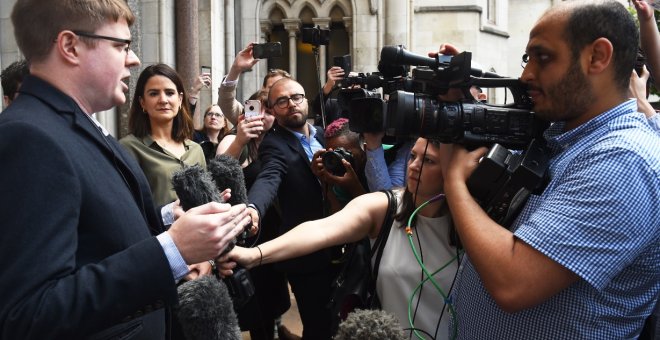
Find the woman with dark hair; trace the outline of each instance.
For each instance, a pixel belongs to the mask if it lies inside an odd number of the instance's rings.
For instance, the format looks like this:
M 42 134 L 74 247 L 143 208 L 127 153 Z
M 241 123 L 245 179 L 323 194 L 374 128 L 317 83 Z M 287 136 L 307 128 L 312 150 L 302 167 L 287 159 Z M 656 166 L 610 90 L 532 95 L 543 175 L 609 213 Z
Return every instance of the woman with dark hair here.
M 406 188 L 395 189 L 393 193 L 398 203 L 391 230 L 386 240 L 376 283 L 376 292 L 383 310 L 393 313 L 408 330 L 423 338 L 448 339 L 448 326 L 453 307 L 448 298 L 459 266 L 460 254 L 451 218 L 443 194 L 442 162 L 446 156 L 439 142 L 418 138 L 411 151 Z M 329 217 L 304 223 L 275 239 L 253 248 L 236 247 L 220 260 L 226 261 L 220 264 L 223 275 L 230 275 L 235 261 L 248 268 L 301 256 L 328 247 L 358 241 L 367 236 L 373 241 L 378 237 L 390 203 L 387 196 L 381 192 L 373 192 L 356 197 L 341 210 Z
M 185 88 L 180 77 L 174 69 L 164 63 L 149 66 L 143 70 L 138 79 L 129 114 L 129 135 L 121 139 L 120 143 L 137 159 L 149 182 L 156 205 L 165 205 L 177 199 L 171 184 L 172 174 L 186 165 L 199 164 L 206 167 L 203 150 L 199 145 L 191 140 L 193 132 L 193 121 L 187 105 L 181 105 L 187 102 Z
M 202 130 L 195 130 L 193 137 L 193 141 L 201 145 L 207 161 L 215 157 L 217 149 L 219 143 L 231 130 L 227 119 L 217 104 L 213 104 L 206 109 L 204 113 L 204 118 Z

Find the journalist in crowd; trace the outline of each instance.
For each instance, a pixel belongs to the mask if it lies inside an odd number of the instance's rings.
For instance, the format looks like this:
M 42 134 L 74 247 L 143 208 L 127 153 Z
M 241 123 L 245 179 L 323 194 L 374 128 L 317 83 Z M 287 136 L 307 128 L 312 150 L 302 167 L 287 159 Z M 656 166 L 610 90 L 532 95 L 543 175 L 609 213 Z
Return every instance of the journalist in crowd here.
M 635 61 L 639 36 L 633 19 L 624 6 L 615 1 L 582 1 L 561 4 L 548 10 L 531 29 L 524 59 L 526 63 L 521 79 L 529 88 L 534 112 L 543 119 L 554 122 L 544 134 L 549 154 L 549 182 L 543 191 L 530 197 L 509 230 L 493 221 L 472 197 L 465 183 L 485 152 L 485 147 L 470 151 L 458 145 L 443 150 L 444 188 L 456 228 L 466 252 L 466 258 L 459 274 L 452 300 L 456 305 L 457 317 L 452 321 L 461 339 L 636 339 L 655 304 L 660 288 L 660 211 L 656 208 L 660 199 L 660 139 L 643 114 L 638 112 L 635 99 L 628 99 L 629 78 Z
M 448 326 L 451 310 L 445 297 L 450 293 L 460 260 L 460 253 L 449 210 L 443 198 L 443 179 L 440 153 L 443 146 L 437 141 L 418 138 L 411 151 L 406 187 L 393 190 L 393 219 L 385 220 L 390 204 L 387 195 L 382 192 L 369 193 L 356 197 L 341 210 L 326 218 L 305 222 L 293 228 L 285 234 L 256 248 L 246 248 L 236 247 L 222 260 L 223 275 L 230 275 L 233 264 L 238 263 L 248 268 L 298 257 L 330 247 L 360 240 L 367 236 L 373 243 L 383 231 L 384 249 L 380 261 L 375 289 L 382 308 L 394 314 L 410 335 L 413 330 L 436 339 L 449 339 Z M 427 280 L 420 263 L 429 271 L 433 273 L 433 280 Z
M 83 0 L 17 0 L 13 8 L 11 18 L 18 47 L 30 63 L 30 75 L 25 77 L 15 100 L 0 117 L 0 215 L 3 219 L 0 255 L 5 260 L 0 272 L 0 339 L 114 339 L 118 338 L 163 339 L 168 337 L 167 320 L 171 319 L 171 307 L 177 303 L 176 283 L 188 273 L 187 265 L 217 258 L 249 221 L 244 205 L 211 203 L 188 210 L 166 231 L 155 208 L 146 178 L 138 164 L 90 114 L 124 104 L 130 69 L 139 66 L 140 61 L 130 48 L 131 36 L 129 26 L 136 20 L 124 0 L 95 1 Z

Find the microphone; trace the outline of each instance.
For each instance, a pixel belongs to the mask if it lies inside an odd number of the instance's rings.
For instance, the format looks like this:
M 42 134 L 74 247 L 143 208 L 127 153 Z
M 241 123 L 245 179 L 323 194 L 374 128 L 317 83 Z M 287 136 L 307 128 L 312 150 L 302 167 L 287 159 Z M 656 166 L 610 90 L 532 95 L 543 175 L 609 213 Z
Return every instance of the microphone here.
M 178 287 L 179 305 L 174 309 L 184 334 L 187 340 L 219 340 L 223 339 L 236 340 L 242 339 L 241 333 L 236 314 L 233 308 L 232 302 L 225 284 L 212 275 L 208 275 L 183 283 Z
M 432 58 L 417 54 L 407 51 L 403 46 L 399 45 L 397 46 L 384 46 L 381 51 L 381 63 L 388 65 L 405 65 L 426 66 L 432 69 L 438 69 L 441 65 L 449 63 L 453 56 L 446 56 L 439 54 L 436 58 Z M 475 68 L 470 68 L 470 75 L 483 78 L 502 78 L 500 75 Z
M 348 314 L 347 318 L 339 324 L 337 332 L 333 339 L 336 340 L 362 339 L 404 340 L 406 337 L 398 319 L 392 314 L 382 310 L 367 310 L 358 309 Z
M 207 169 L 220 192 L 228 188 L 231 189 L 231 198 L 226 202 L 232 205 L 243 203 L 248 204 L 247 191 L 245 185 L 245 180 L 242 168 L 237 159 L 224 153 L 211 160 L 207 163 Z
M 187 166 L 173 173 L 171 182 L 178 198 L 179 198 L 182 208 L 186 211 L 191 208 L 205 204 L 212 201 L 218 202 L 222 202 L 220 193 L 211 176 L 208 172 L 203 169 L 199 164 L 191 166 Z
M 228 188 L 231 190 L 231 198 L 226 202 L 232 205 L 244 203 L 248 204 L 247 191 L 245 185 L 245 180 L 242 168 L 237 159 L 228 155 L 222 154 L 211 160 L 207 164 L 207 168 L 219 190 L 222 191 Z M 254 294 L 255 289 L 248 270 L 240 266 L 236 266 L 233 271 L 234 274 L 223 279 L 226 284 L 233 301 L 236 310 L 246 304 Z M 239 237 L 239 244 L 244 242 L 248 235 L 247 230 L 249 230 L 252 224 L 250 223 L 245 227 L 245 231 Z M 233 248 L 233 244 L 225 250 L 225 254 Z

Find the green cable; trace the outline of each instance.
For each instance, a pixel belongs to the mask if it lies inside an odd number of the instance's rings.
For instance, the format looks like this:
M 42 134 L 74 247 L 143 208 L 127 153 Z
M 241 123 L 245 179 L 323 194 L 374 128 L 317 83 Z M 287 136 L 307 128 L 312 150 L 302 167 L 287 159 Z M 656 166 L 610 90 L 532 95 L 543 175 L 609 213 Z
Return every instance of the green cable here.
M 423 285 L 427 281 L 431 281 L 432 284 L 445 300 L 451 315 L 454 320 L 452 339 L 455 339 L 457 335 L 457 328 L 458 320 L 452 303 L 450 303 L 447 296 L 432 276 L 445 268 L 450 264 L 457 260 L 457 257 L 452 258 L 450 261 L 437 270 L 432 274 L 429 273 L 416 250 L 412 237 L 412 228 L 411 230 L 412 221 L 416 214 L 427 205 L 434 201 L 444 197 L 444 194 L 439 194 L 430 199 L 422 204 L 412 212 L 408 222 L 407 232 L 411 248 L 416 259 L 427 278 L 422 281 L 413 292 L 409 301 L 408 310 L 408 314 L 409 322 L 415 335 L 420 339 L 424 340 L 424 339 L 415 328 L 412 318 L 411 311 L 412 301 L 416 293 Z

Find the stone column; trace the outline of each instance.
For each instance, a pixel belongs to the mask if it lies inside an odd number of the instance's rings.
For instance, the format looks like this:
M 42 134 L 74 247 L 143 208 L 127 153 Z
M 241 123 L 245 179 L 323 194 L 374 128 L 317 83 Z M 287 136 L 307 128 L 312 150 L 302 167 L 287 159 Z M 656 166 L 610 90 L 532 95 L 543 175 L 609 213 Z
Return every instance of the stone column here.
M 282 19 L 284 26 L 288 33 L 289 39 L 289 72 L 294 79 L 298 78 L 297 77 L 297 47 L 296 34 L 298 33 L 301 22 L 301 19 Z
M 176 24 L 176 57 L 177 71 L 181 77 L 186 88 L 188 90 L 199 73 L 199 65 L 198 20 L 198 0 L 176 0 L 175 6 Z
M 326 54 L 327 46 L 321 45 L 319 49 L 319 68 L 320 72 L 319 73 L 321 86 L 325 85 L 326 77 Z M 312 19 L 315 26 L 319 26 L 320 29 L 329 29 L 330 21 L 331 20 L 328 16 L 323 18 L 314 18 Z
M 261 19 L 260 22 L 260 38 L 259 43 L 262 43 L 267 41 L 267 37 L 268 35 L 272 30 L 273 25 L 271 20 L 267 19 Z
M 132 99 L 135 94 L 135 90 L 141 67 L 136 67 L 131 69 L 131 76 L 127 83 L 129 89 L 126 95 L 126 102 L 117 108 L 117 115 L 114 117 L 116 130 L 109 132 L 119 139 L 128 134 L 128 113 L 131 105 Z M 142 30 L 143 16 L 141 12 L 140 0 L 128 0 L 127 3 L 129 7 L 135 16 L 135 20 L 133 24 L 130 28 L 131 36 L 131 50 L 142 60 L 143 55 L 142 48 Z
M 354 51 L 353 49 L 354 45 L 353 36 L 352 17 L 344 17 L 342 18 L 344 25 L 345 29 L 347 33 L 349 41 L 349 53 L 351 54 L 352 64 L 354 63 L 355 59 L 354 57 L 353 59 Z
M 408 12 L 408 1 L 394 0 L 384 0 L 383 8 L 380 10 L 385 10 L 385 34 L 384 45 L 397 45 L 401 44 L 406 45 L 407 48 L 410 48 L 409 43 L 407 40 L 408 35 L 407 32 L 409 27 L 408 22 L 409 13 Z
M 235 38 L 234 5 L 234 0 L 225 0 L 224 10 L 225 40 L 225 73 L 227 73 L 231 67 L 236 55 L 235 46 Z

